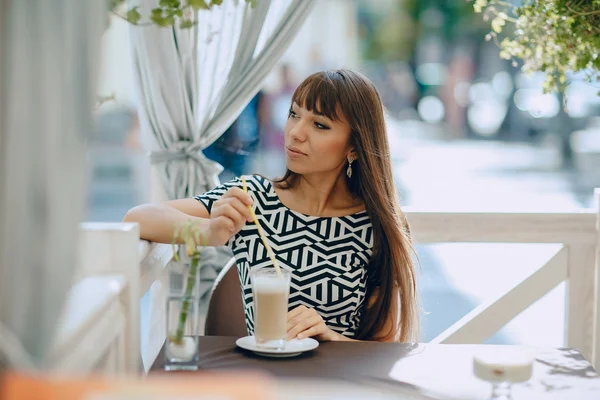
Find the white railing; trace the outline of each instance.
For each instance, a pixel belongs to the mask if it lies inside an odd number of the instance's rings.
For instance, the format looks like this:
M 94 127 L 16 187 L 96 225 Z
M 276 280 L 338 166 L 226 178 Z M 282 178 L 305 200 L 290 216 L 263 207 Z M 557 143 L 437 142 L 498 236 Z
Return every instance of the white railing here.
M 411 224 L 415 241 L 420 244 L 431 243 L 552 243 L 561 245 L 554 255 L 542 266 L 527 276 L 513 287 L 481 305 L 461 319 L 432 341 L 440 343 L 480 343 L 499 331 L 506 324 L 563 281 L 567 281 L 566 345 L 577 349 L 596 365 L 600 366 L 600 338 L 599 270 L 597 253 L 600 248 L 600 236 L 597 226 L 597 210 L 581 210 L 570 213 L 490 213 L 422 212 L 415 210 L 407 210 L 407 217 Z M 161 279 L 161 272 L 172 255 L 170 245 L 145 244 L 146 257 L 141 264 L 143 288 L 148 288 L 152 281 Z M 153 296 L 152 312 L 156 314 L 154 340 L 145 359 L 152 360 L 152 354 L 157 353 L 164 338 L 164 332 L 159 332 L 164 320 L 162 293 L 158 288 Z M 597 192 L 596 203 L 600 210 L 600 192 Z
M 79 253 L 76 275 L 66 301 L 50 358 L 50 365 L 57 371 L 72 373 L 98 372 L 107 374 L 140 373 L 143 367 L 147 370 L 157 355 L 166 337 L 165 322 L 166 266 L 173 257 L 172 246 L 154 244 L 139 240 L 138 225 L 129 223 L 83 223 L 80 230 Z M 140 315 L 141 297 L 148 294 L 152 300 L 148 303 L 143 303 L 149 310 L 151 322 L 147 330 L 141 332 Z M 140 353 L 142 338 L 146 339 L 147 347 L 145 352 Z
M 480 343 L 499 331 L 506 324 L 563 281 L 567 281 L 566 345 L 577 349 L 596 366 L 600 366 L 600 277 L 597 253 L 600 249 L 599 218 L 597 210 L 581 210 L 570 213 L 489 213 L 423 212 L 407 209 L 406 214 L 412 228 L 414 238 L 417 243 L 552 243 L 561 245 L 554 255 L 542 266 L 511 288 L 473 310 L 432 341 L 439 343 Z M 149 288 L 152 282 L 164 280 L 164 267 L 172 256 L 171 246 L 142 243 L 144 258 L 141 265 L 142 275 L 142 290 Z M 144 357 L 145 363 L 152 362 L 164 340 L 164 301 L 163 284 L 158 284 L 152 295 L 153 328 L 151 328 L 148 352 Z M 596 192 L 596 203 L 600 210 L 600 191 Z
M 72 288 L 68 294 L 50 356 L 50 365 L 54 370 L 69 373 L 84 373 L 96 372 L 108 374 L 138 373 L 140 369 L 140 348 L 139 313 L 140 303 L 139 236 L 137 224 L 117 223 L 112 224 L 96 223 L 81 224 L 77 269 Z
M 415 210 L 406 210 L 416 243 L 453 243 L 464 242 L 493 243 L 552 243 L 561 245 L 547 263 L 531 273 L 511 288 L 478 307 L 433 340 L 439 343 L 480 343 L 494 334 L 506 324 L 562 281 L 567 281 L 566 345 L 577 349 L 598 367 L 600 363 L 600 298 L 599 294 L 600 282 L 599 264 L 600 238 L 598 210 L 582 210 L 571 213 L 490 213 L 422 212 Z M 123 316 L 123 328 L 127 333 L 112 339 L 112 350 L 100 352 L 105 360 L 126 358 L 127 371 L 139 366 L 140 339 L 143 335 L 147 345 L 141 357 L 145 368 L 149 368 L 165 340 L 165 301 L 167 280 L 166 267 L 173 255 L 172 246 L 138 241 L 136 226 L 129 224 L 84 224 L 80 285 L 90 285 L 89 279 L 95 279 L 94 288 L 111 281 L 114 288 L 120 277 L 124 279 L 118 296 L 100 296 L 103 302 L 111 302 L 119 306 L 87 310 L 90 317 L 101 332 L 102 322 L 114 317 L 115 312 Z M 150 320 L 144 332 L 139 332 L 139 316 L 140 298 L 145 295 L 149 301 L 144 302 Z M 596 203 L 600 210 L 600 192 L 596 192 Z M 91 336 L 94 331 L 90 324 L 85 332 Z M 135 268 L 129 268 L 134 262 Z
M 146 330 L 141 332 L 144 338 L 146 345 L 142 352 L 142 357 L 143 365 L 146 371 L 148 370 L 158 354 L 166 338 L 166 298 L 168 291 L 168 270 L 166 267 L 173 257 L 173 246 L 166 244 L 159 244 L 140 241 L 140 265 L 141 295 L 146 297 L 146 301 L 143 302 L 148 320 Z
M 562 245 L 547 263 L 504 292 L 473 310 L 433 340 L 437 343 L 480 343 L 494 334 L 511 320 L 563 281 L 567 281 L 566 318 L 566 345 L 578 350 L 597 367 L 600 366 L 600 214 L 600 191 L 596 190 L 595 203 L 597 207 L 593 210 L 582 210 L 571 213 L 453 213 L 406 211 L 416 243 L 467 243 L 471 242 L 486 243 L 556 243 Z
M 61 319 L 59 331 L 50 355 L 50 364 L 54 371 L 72 374 L 96 372 L 117 374 L 128 371 L 125 359 L 127 348 L 126 342 L 127 314 L 119 297 L 125 292 L 127 283 L 123 275 L 103 275 L 83 278 L 73 286 L 67 299 Z

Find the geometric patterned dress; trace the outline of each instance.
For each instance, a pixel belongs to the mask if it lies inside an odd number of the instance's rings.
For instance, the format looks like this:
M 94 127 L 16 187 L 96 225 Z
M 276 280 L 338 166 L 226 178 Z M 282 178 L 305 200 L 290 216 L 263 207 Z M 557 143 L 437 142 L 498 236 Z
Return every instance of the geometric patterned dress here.
M 277 258 L 280 267 L 289 271 L 291 275 L 289 311 L 300 305 L 315 309 L 322 317 L 329 328 L 348 337 L 354 337 L 360 321 L 364 303 L 367 278 L 367 268 L 372 254 L 373 242 L 371 221 L 366 211 L 342 217 L 322 217 L 310 216 L 291 210 L 281 203 L 270 181 L 260 176 L 250 175 L 246 177 L 248 191 L 253 199 L 253 209 Z M 235 256 L 240 281 L 248 334 L 254 335 L 254 323 L 253 300 L 249 271 L 272 265 L 254 222 L 249 222 L 240 232 L 230 239 L 229 244 Z M 241 179 L 237 178 L 195 198 L 211 212 L 212 204 L 232 187 L 242 187 Z

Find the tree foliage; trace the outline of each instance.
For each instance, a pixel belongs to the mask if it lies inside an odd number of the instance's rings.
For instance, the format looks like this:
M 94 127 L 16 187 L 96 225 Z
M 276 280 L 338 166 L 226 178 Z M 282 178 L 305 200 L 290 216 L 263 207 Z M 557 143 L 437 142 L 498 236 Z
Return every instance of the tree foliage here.
M 485 20 L 491 22 L 491 31 L 485 39 L 496 41 L 500 48 L 500 56 L 505 59 L 512 60 L 515 66 L 521 64 L 522 72 L 531 73 L 540 71 L 546 73 L 547 77 L 544 83 L 544 90 L 548 92 L 556 90 L 562 91 L 568 83 L 569 76 L 574 73 L 583 73 L 590 82 L 600 85 L 600 0 L 525 0 L 518 6 L 505 1 L 495 0 L 475 0 L 473 6 L 475 12 L 482 13 Z M 501 33 L 504 37 L 500 38 Z
M 139 10 L 139 6 L 127 7 L 127 0 L 108 0 L 110 12 L 134 25 L 155 25 L 161 27 L 170 27 L 178 24 L 181 29 L 191 28 L 194 24 L 194 20 L 193 16 L 196 11 L 204 10 L 208 10 L 215 6 L 220 6 L 224 0 L 187 0 L 183 1 L 177 0 L 160 0 L 158 6 L 152 9 L 149 15 L 142 15 Z M 254 8 L 259 0 L 243 0 Z M 232 0 L 238 3 L 239 0 Z

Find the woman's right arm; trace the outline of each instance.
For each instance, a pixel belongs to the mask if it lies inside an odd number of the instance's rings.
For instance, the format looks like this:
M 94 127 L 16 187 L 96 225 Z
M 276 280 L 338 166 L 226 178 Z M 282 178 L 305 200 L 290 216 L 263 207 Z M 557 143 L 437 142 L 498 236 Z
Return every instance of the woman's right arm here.
M 130 209 L 124 217 L 123 222 L 135 222 L 139 224 L 140 234 L 140 238 L 142 239 L 160 243 L 172 243 L 173 237 L 176 227 L 186 224 L 191 220 L 202 228 L 208 229 L 210 216 L 208 211 L 204 205 L 193 198 L 189 198 L 156 203 L 143 204 Z
M 163 243 L 171 243 L 176 229 L 190 221 L 197 225 L 200 231 L 207 235 L 209 246 L 220 246 L 226 244 L 229 239 L 243 228 L 246 223 L 252 221 L 252 217 L 248 208 L 252 203 L 252 198 L 239 188 L 233 187 L 214 202 L 210 213 L 204 205 L 195 199 L 184 199 L 140 205 L 129 210 L 122 222 L 135 222 L 139 224 L 140 232 L 140 238 L 154 242 Z

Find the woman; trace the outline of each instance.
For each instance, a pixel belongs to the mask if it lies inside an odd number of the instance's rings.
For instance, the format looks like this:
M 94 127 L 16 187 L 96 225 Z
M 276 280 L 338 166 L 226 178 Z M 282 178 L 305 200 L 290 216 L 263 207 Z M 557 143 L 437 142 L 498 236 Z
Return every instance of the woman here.
M 346 340 L 413 341 L 417 339 L 418 323 L 415 274 L 408 225 L 400 208 L 394 185 L 382 103 L 372 83 L 359 73 L 348 70 L 319 72 L 307 78 L 294 92 L 285 131 L 287 173 L 282 178 L 273 182 L 258 176 L 248 176 L 248 194 L 243 192 L 239 178 L 195 198 L 139 206 L 129 211 L 124 221 L 139 222 L 142 239 L 170 243 L 175 227 L 192 219 L 206 232 L 210 245 L 219 246 L 229 243 L 235 255 L 242 288 L 248 331 L 253 334 L 252 295 L 248 270 L 270 264 L 247 207 L 251 204 L 267 235 L 281 266 L 292 272 L 288 320 L 288 339 L 310 337 L 323 341 Z

